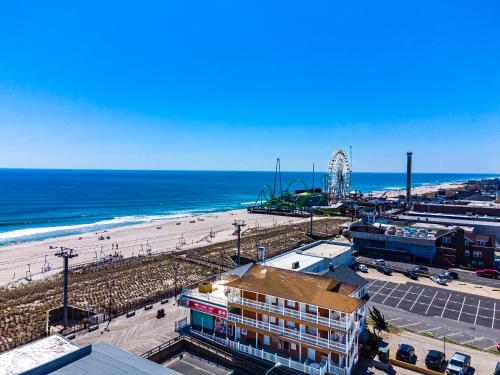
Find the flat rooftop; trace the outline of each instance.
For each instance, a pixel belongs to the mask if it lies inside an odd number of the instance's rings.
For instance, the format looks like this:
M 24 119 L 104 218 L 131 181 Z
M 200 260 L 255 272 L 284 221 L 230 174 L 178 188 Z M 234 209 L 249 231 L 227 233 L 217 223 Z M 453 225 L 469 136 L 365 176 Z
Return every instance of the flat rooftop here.
M 77 351 L 81 348 L 74 344 L 59 334 L 55 334 L 21 346 L 0 354 L 0 374 L 18 374 L 29 370 L 73 352 Z
M 226 274 L 222 280 L 218 280 L 212 283 L 212 292 L 206 293 L 201 293 L 198 288 L 195 288 L 183 293 L 186 296 L 206 302 L 211 303 L 218 305 L 227 306 L 227 297 L 225 293 L 225 289 L 224 285 L 230 281 L 238 277 L 234 275 Z
M 469 226 L 474 227 L 480 225 L 488 226 L 493 227 L 500 227 L 500 222 L 479 220 L 474 220 L 474 217 L 460 218 L 440 217 L 440 215 L 427 215 L 425 216 L 398 215 L 398 219 L 400 220 L 419 221 L 417 220 L 425 221 L 428 217 L 428 220 L 434 222 L 434 223 L 451 224 L 458 226 Z
M 328 258 L 334 258 L 344 253 L 350 249 L 351 245 L 350 243 L 321 242 L 321 243 L 309 248 L 302 251 L 302 254 L 319 257 Z
M 309 254 L 305 255 L 299 252 L 295 251 L 291 251 L 282 255 L 274 257 L 265 261 L 264 265 L 284 269 L 293 270 L 297 271 L 313 265 L 317 263 L 323 261 Z M 296 262 L 299 262 L 299 267 L 295 269 L 291 266 Z

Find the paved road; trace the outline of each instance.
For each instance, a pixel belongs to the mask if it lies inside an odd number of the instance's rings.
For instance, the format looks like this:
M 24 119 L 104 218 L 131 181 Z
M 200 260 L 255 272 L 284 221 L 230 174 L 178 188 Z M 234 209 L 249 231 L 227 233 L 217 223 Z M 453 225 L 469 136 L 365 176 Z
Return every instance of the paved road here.
M 500 280 L 488 278 L 478 277 L 475 273 L 453 268 L 452 270 L 459 274 L 459 280 L 461 281 L 489 287 L 500 288 Z M 404 270 L 409 268 L 415 265 L 415 263 L 398 261 L 391 261 L 387 260 L 386 263 L 391 269 L 399 269 Z M 373 265 L 374 260 L 379 258 L 371 257 L 364 256 L 362 257 L 358 257 L 356 261 L 369 265 Z M 446 270 L 447 269 L 442 268 L 432 267 L 428 265 L 424 264 L 419 264 L 429 268 L 429 275 L 436 275 Z
M 398 327 L 409 329 L 417 333 L 430 335 L 440 339 L 445 336 L 460 344 L 469 344 L 484 350 L 493 349 L 500 340 L 500 300 L 428 286 L 424 286 L 410 282 L 404 284 L 372 279 L 367 291 L 370 297 L 369 306 L 375 306 L 384 314 L 388 322 Z

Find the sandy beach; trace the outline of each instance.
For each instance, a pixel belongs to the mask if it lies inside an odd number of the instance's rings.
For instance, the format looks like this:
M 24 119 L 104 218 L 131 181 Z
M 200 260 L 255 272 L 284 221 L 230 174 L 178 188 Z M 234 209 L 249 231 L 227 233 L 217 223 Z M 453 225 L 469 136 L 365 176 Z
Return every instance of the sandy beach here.
M 70 265 L 80 263 L 98 260 L 118 252 L 125 257 L 142 254 L 147 254 L 148 250 L 154 252 L 195 247 L 236 238 L 234 234 L 234 220 L 244 220 L 246 225 L 242 231 L 252 228 L 259 228 L 298 222 L 305 219 L 269 215 L 249 214 L 245 209 L 237 210 L 153 222 L 116 228 L 103 231 L 67 236 L 0 247 L 0 285 L 14 284 L 26 278 L 30 268 L 33 281 L 62 271 L 62 259 L 53 255 L 60 246 L 75 249 L 79 256 L 70 260 Z
M 429 185 L 414 187 L 412 189 L 412 195 L 424 195 L 430 193 L 436 192 L 441 189 L 446 189 L 444 190 L 453 189 L 459 189 L 463 187 L 466 183 L 454 182 L 449 182 L 433 185 Z M 388 198 L 395 198 L 401 195 L 405 195 L 406 191 L 403 189 L 399 190 L 391 190 L 379 192 L 375 192 L 367 194 L 368 196 L 379 197 L 384 196 Z

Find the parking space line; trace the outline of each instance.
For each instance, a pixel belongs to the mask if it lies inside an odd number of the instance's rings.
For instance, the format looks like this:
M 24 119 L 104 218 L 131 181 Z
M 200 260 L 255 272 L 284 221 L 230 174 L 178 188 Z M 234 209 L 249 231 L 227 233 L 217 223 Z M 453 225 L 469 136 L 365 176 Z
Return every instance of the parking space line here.
M 477 338 L 470 340 L 465 341 L 460 343 L 461 345 L 467 343 L 474 342 L 472 341 L 477 341 L 485 338 L 483 337 L 479 337 L 481 338 Z
M 413 287 L 414 286 L 410 286 L 410 287 L 405 293 L 398 303 L 395 307 L 395 308 L 399 308 L 398 307 L 403 300 L 404 300 L 406 296 L 410 291 Z
M 426 315 L 429 310 L 435 298 L 438 293 L 438 291 L 436 291 L 436 292 L 427 308 L 425 313 Z
M 438 329 L 442 328 L 440 327 L 434 327 L 436 328 L 432 328 L 419 331 L 416 333 L 428 332 Z
M 388 322 L 399 320 L 403 319 L 401 318 L 394 318 L 386 320 Z
M 477 318 L 481 302 L 481 299 L 479 299 L 479 301 L 477 309 L 475 318 L 474 323 L 475 326 L 476 324 Z
M 417 302 L 420 296 L 423 292 L 425 289 L 425 288 L 423 289 L 422 290 L 418 296 L 415 300 L 412 306 L 409 311 L 411 311 Z
M 464 299 L 462 305 L 457 321 L 460 321 L 460 319 L 464 305 L 465 304 L 466 296 L 464 296 Z
M 391 291 L 382 302 L 383 305 L 385 302 L 396 289 L 397 291 L 397 289 L 400 284 L 397 284 L 395 288 L 391 290 Z
M 421 322 L 415 322 L 417 323 L 413 323 L 399 326 L 401 328 L 403 328 L 415 325 L 421 324 Z
M 373 297 L 379 293 L 388 283 L 388 281 L 387 281 L 377 290 L 378 291 L 374 293 L 371 297 Z
M 444 335 L 437 338 L 449 337 L 458 335 L 464 333 L 462 332 L 457 332 L 455 333 L 450 334 L 448 335 Z
M 451 296 L 451 293 L 450 293 L 444 307 L 443 308 L 441 315 L 441 317 L 443 317 L 444 311 L 445 311 Z
M 492 324 L 492 328 L 494 328 L 495 317 L 496 311 L 495 313 L 496 307 L 496 301 L 494 304 L 493 313 Z

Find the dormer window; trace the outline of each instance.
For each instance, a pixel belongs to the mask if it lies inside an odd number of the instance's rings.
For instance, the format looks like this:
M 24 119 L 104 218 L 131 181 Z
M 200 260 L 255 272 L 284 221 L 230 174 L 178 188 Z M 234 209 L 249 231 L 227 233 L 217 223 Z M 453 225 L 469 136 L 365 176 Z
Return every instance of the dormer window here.
M 451 238 L 448 236 L 446 236 L 442 238 L 442 242 L 445 244 L 450 244 L 451 242 Z
M 470 245 L 470 241 L 467 239 L 466 238 L 464 242 L 465 246 L 469 246 Z
M 480 246 L 485 246 L 485 241 L 484 240 L 480 240 L 478 241 L 479 245 Z

